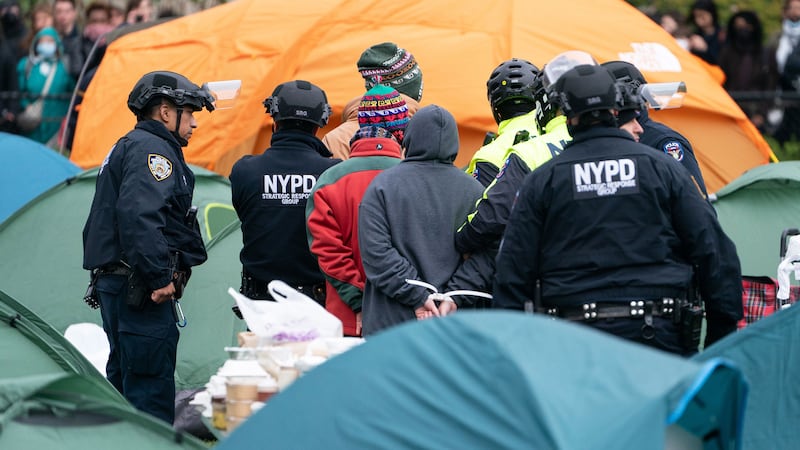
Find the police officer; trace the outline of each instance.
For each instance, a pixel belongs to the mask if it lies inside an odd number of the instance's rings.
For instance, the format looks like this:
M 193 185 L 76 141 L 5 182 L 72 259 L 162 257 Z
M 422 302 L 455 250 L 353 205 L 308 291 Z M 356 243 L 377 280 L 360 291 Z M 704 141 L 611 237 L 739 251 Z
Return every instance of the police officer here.
M 104 326 L 110 345 L 110 354 L 106 368 L 108 380 L 136 407 L 169 423 L 173 423 L 175 394 L 174 374 L 179 333 L 176 324 L 174 299 L 179 298 L 191 268 L 204 262 L 207 256 L 198 225 L 191 212 L 195 177 L 186 163 L 182 152 L 197 125 L 194 113 L 203 109 L 214 110 L 213 99 L 208 90 L 199 87 L 180 74 L 164 71 L 145 74 L 135 85 L 128 98 L 128 107 L 137 117 L 136 127 L 117 142 L 101 165 L 97 178 L 95 196 L 83 231 L 84 251 L 83 267 L 92 271 Z
M 637 119 L 643 130 L 639 142 L 670 155 L 686 168 L 705 196 L 707 192 L 703 177 L 696 159 L 692 146 L 684 136 L 666 125 L 650 118 L 647 108 L 643 108 Z M 623 61 L 611 61 L 602 63 L 618 81 L 631 84 L 637 88 L 647 83 L 640 71 L 633 64 Z
M 562 154 L 539 167 L 525 180 L 513 210 L 498 254 L 493 301 L 501 308 L 523 309 L 531 302 L 537 310 L 598 328 L 616 335 L 679 354 L 689 354 L 697 350 L 702 312 L 690 306 L 693 265 L 697 268 L 697 283 L 706 307 L 708 330 L 705 345 L 709 345 L 735 329 L 736 323 L 742 316 L 741 275 L 738 257 L 720 259 L 719 254 L 735 254 L 733 243 L 723 232 L 712 209 L 685 170 L 672 158 L 634 141 L 629 133 L 617 127 L 615 78 L 602 66 L 580 65 L 563 74 L 552 88 L 552 97 L 566 114 L 573 141 L 566 146 Z
M 331 111 L 325 93 L 318 87 L 307 81 L 295 80 L 278 85 L 264 103 L 266 110 L 274 119 L 274 132 L 271 139 L 271 147 L 261 155 L 246 155 L 233 166 L 230 176 L 233 205 L 241 221 L 244 244 L 239 257 L 243 266 L 241 292 L 252 299 L 271 299 L 267 286 L 271 280 L 281 280 L 324 305 L 325 288 L 323 276 L 308 246 L 305 221 L 305 209 L 308 198 L 320 174 L 341 160 L 329 158 L 332 154 L 316 136 L 318 130 L 327 124 Z
M 515 139 L 527 139 L 538 134 L 535 120 L 536 108 L 533 91 L 534 79 L 540 71 L 533 63 L 523 59 L 513 58 L 503 62 L 493 70 L 487 82 L 487 95 L 498 130 L 495 138 L 475 152 L 466 170 L 470 174 L 486 187 L 492 182 L 502 166 L 508 149 L 515 143 Z
M 545 84 L 552 84 L 562 74 L 570 68 L 583 63 L 597 64 L 593 57 L 585 52 L 573 50 L 561 53 L 546 64 L 543 71 L 539 72 L 531 81 L 531 85 L 526 88 L 533 95 L 535 122 L 538 132 L 529 139 L 522 140 L 506 150 L 503 159 L 502 169 L 484 192 L 475 209 L 458 229 L 456 236 L 456 248 L 462 253 L 466 254 L 490 248 L 496 248 L 505 229 L 516 194 L 528 174 L 542 164 L 560 153 L 567 142 L 571 140 L 566 124 L 566 118 L 557 107 L 549 102 Z

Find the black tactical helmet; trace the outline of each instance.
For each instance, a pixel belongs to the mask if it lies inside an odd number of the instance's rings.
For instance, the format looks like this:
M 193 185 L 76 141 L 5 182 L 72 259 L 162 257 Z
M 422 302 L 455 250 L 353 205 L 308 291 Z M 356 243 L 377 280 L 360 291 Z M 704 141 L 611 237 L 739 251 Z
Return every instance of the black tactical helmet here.
M 612 75 L 617 80 L 618 98 L 618 103 L 617 108 L 620 112 L 620 123 L 625 123 L 633 118 L 638 117 L 638 112 L 646 108 L 644 99 L 640 93 L 640 87 L 644 82 L 644 78 L 635 66 L 629 63 L 622 61 L 610 61 L 602 64 Z
M 646 83 L 646 81 L 642 74 L 636 66 L 628 62 L 622 61 L 609 61 L 602 64 L 618 81 L 625 81 L 634 83 L 636 88 Z
M 589 112 L 618 109 L 618 92 L 615 77 L 605 68 L 598 65 L 584 65 L 577 66 L 563 73 L 552 87 L 553 102 L 560 107 L 568 118 L 576 117 Z
M 510 101 L 517 103 L 527 102 L 533 106 L 534 102 L 533 84 L 539 70 L 535 65 L 524 59 L 513 58 L 503 62 L 494 69 L 487 81 L 487 95 L 495 119 L 498 123 L 505 118 L 500 117 L 499 110 L 500 106 Z
M 271 96 L 265 99 L 263 104 L 275 122 L 291 119 L 310 122 L 321 128 L 327 124 L 331 113 L 331 109 L 324 91 L 310 82 L 302 80 L 295 80 L 280 84 L 274 90 Z
M 546 125 L 559 114 L 559 109 L 558 105 L 553 104 L 553 95 L 551 91 L 553 85 L 563 73 L 578 65 L 585 64 L 596 64 L 594 58 L 588 53 L 576 50 L 572 50 L 558 54 L 547 63 L 537 77 L 534 84 L 534 97 L 537 110 L 536 116 L 536 120 L 540 133 L 544 133 Z
M 214 98 L 206 88 L 197 86 L 185 77 L 177 73 L 166 71 L 155 71 L 146 74 L 140 78 L 129 95 L 127 104 L 130 110 L 138 116 L 144 113 L 144 109 L 152 99 L 160 97 L 167 98 L 178 106 L 188 106 L 197 112 L 205 107 L 209 112 L 214 110 Z

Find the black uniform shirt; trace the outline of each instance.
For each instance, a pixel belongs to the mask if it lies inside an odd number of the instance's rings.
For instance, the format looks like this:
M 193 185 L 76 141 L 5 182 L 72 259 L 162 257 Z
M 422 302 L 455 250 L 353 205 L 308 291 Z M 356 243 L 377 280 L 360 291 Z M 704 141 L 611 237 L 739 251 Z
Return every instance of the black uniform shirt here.
M 328 151 L 319 139 L 307 133 L 293 130 L 278 130 L 272 137 L 270 148 L 260 155 L 243 157 L 233 166 L 230 176 L 232 192 L 232 202 L 242 223 L 243 245 L 240 256 L 244 271 L 265 283 L 277 279 L 295 286 L 323 283 L 324 279 L 315 259 L 308 247 L 305 219 L 305 208 L 308 197 L 320 174 L 341 160 L 320 156 Z
M 139 272 L 153 290 L 166 286 L 171 280 L 169 261 L 170 252 L 180 252 L 179 266 L 183 271 L 202 263 L 208 259 L 197 222 L 187 223 L 186 216 L 191 206 L 194 187 L 194 175 L 184 160 L 181 147 L 161 122 L 146 119 L 138 124 L 115 144 L 99 169 L 94 200 L 83 231 L 84 249 L 84 269 L 92 269 L 123 261 Z
M 521 309 L 525 301 L 534 298 L 535 279 L 541 280 L 543 302 L 557 306 L 593 301 L 623 301 L 635 299 L 685 296 L 691 279 L 693 264 L 699 268 L 698 281 L 710 318 L 724 316 L 725 321 L 738 320 L 742 313 L 740 268 L 734 245 L 721 229 L 714 212 L 685 171 L 674 159 L 635 142 L 627 132 L 616 128 L 596 127 L 578 133 L 560 156 L 542 165 L 528 177 L 518 195 L 498 256 L 492 301 L 500 307 Z
M 704 195 L 707 195 L 706 186 L 692 147 L 686 138 L 676 131 L 662 123 L 652 120 L 649 116 L 647 110 L 643 110 L 641 115 L 638 120 L 643 129 L 643 132 L 640 137 L 640 143 L 644 144 L 663 152 L 671 156 L 682 164 L 689 172 L 698 184 Z

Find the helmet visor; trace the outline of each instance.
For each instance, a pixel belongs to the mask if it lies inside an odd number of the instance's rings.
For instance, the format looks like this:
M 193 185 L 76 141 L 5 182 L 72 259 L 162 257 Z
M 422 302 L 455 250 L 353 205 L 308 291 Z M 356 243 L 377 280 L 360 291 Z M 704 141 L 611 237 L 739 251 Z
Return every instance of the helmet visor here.
M 213 103 L 215 109 L 220 110 L 229 109 L 233 108 L 240 93 L 242 80 L 222 80 L 208 82 L 203 85 L 203 88 L 209 91 L 214 100 Z
M 645 84 L 641 86 L 641 95 L 648 107 L 648 108 L 658 110 L 676 108 L 681 107 L 687 91 L 685 83 L 681 81 L 679 82 L 651 83 Z
M 543 70 L 544 74 L 542 80 L 544 88 L 549 90 L 551 86 L 555 83 L 562 74 L 579 65 L 598 65 L 597 61 L 589 54 L 585 52 L 576 50 L 571 50 L 560 54 L 555 57 L 544 66 Z

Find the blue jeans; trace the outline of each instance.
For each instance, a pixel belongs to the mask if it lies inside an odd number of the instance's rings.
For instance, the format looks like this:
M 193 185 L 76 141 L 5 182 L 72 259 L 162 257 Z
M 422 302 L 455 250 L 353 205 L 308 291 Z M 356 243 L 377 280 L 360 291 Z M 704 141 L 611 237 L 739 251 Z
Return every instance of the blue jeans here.
M 121 275 L 99 275 L 96 286 L 101 305 L 103 327 L 107 335 L 110 346 L 110 353 L 106 368 L 107 378 L 118 391 L 136 408 L 172 424 L 174 419 L 175 397 L 175 388 L 174 377 L 179 332 L 176 326 L 170 302 L 159 304 L 148 301 L 143 310 L 130 309 L 126 304 L 127 278 Z

